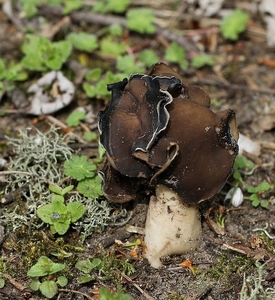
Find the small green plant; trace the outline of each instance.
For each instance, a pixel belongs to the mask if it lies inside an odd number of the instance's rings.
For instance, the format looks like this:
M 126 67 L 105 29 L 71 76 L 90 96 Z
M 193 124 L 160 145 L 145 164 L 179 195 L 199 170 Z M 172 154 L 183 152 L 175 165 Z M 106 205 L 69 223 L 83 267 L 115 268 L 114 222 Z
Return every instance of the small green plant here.
M 25 40 L 22 47 L 22 50 L 25 55 L 22 59 L 21 62 L 24 67 L 30 70 L 38 71 L 53 70 L 60 70 L 63 64 L 67 59 L 71 52 L 72 48 L 71 42 L 67 41 L 52 42 L 45 37 L 31 34 L 27 34 L 25 37 Z
M 159 59 L 157 55 L 153 50 L 147 49 L 143 51 L 142 51 L 139 56 L 139 60 L 148 68 L 152 66 L 155 63 L 159 61 Z
M 120 56 L 117 58 L 116 67 L 118 70 L 119 71 L 126 74 L 131 74 L 144 72 L 144 65 L 135 61 L 135 57 L 131 55 L 126 55 L 124 56 Z
M 75 156 L 72 156 L 71 160 L 65 162 L 64 167 L 65 174 L 79 181 L 80 181 L 86 178 L 93 178 L 95 175 L 96 165 L 92 163 L 87 161 L 87 156 L 79 156 L 73 155 Z
M 250 186 L 247 187 L 247 191 L 252 195 L 248 196 L 252 203 L 252 206 L 255 207 L 262 206 L 260 207 L 264 208 L 268 207 L 269 203 L 269 201 L 265 199 L 262 198 L 264 192 L 274 189 L 275 186 L 268 183 L 269 182 L 264 181 L 257 186 L 256 187 Z
M 210 55 L 205 53 L 201 53 L 203 54 L 197 55 L 197 56 L 193 58 L 192 63 L 191 63 L 193 67 L 198 69 L 203 67 L 206 66 L 211 66 L 213 65 L 216 58 L 214 55 Z
M 253 173 L 254 169 L 254 163 L 250 160 L 243 156 L 240 155 L 236 157 L 233 168 L 234 170 L 233 176 L 235 180 L 236 180 L 238 184 L 243 183 L 244 183 L 244 181 L 242 177 L 242 174 L 246 175 L 250 175 Z
M 28 73 L 23 70 L 23 66 L 20 64 L 14 63 L 6 64 L 4 60 L 0 58 L 0 99 L 3 94 L 14 89 L 16 85 L 15 82 L 18 81 L 23 81 L 27 79 L 28 77 Z
M 22 6 L 22 11 L 23 11 L 26 18 L 30 18 L 34 17 L 37 13 L 37 8 L 41 3 L 41 1 L 39 0 L 20 0 L 20 2 Z
M 73 127 L 78 126 L 80 123 L 80 121 L 84 120 L 86 115 L 84 111 L 81 111 L 77 109 L 78 110 L 75 110 L 67 117 L 66 122 L 67 125 Z
M 73 32 L 67 36 L 67 40 L 72 43 L 72 44 L 74 48 L 79 50 L 88 52 L 92 52 L 98 47 L 97 38 L 94 34 L 90 34 L 85 32 L 79 32 L 75 33 Z
M 100 290 L 100 300 L 132 300 L 132 297 L 128 294 L 118 292 L 114 294 L 115 293 L 112 293 L 107 289 L 103 287 L 101 287 Z
M 119 40 L 115 37 L 111 35 L 109 35 L 101 39 L 100 44 L 100 49 L 102 53 L 109 54 L 114 56 L 118 56 L 124 54 L 126 51 L 126 45 Z
M 113 12 L 118 13 L 122 13 L 126 10 L 130 3 L 130 0 L 97 0 L 94 6 L 93 7 L 93 11 L 101 13 Z
M 62 189 L 56 186 L 50 185 L 49 188 L 54 194 L 52 196 L 52 203 L 48 204 L 42 206 L 37 209 L 37 214 L 40 219 L 44 222 L 50 224 L 50 229 L 53 234 L 57 233 L 61 235 L 65 234 L 69 228 L 70 224 L 75 222 L 82 217 L 85 211 L 85 208 L 83 204 L 77 201 L 68 203 L 66 206 L 64 197 L 68 192 L 72 190 L 74 186 L 72 185 Z
M 85 274 L 80 276 L 79 275 L 78 281 L 79 279 L 79 283 L 85 283 L 96 279 L 96 278 L 95 274 L 89 274 L 91 273 L 93 269 L 99 269 L 102 264 L 102 263 L 101 259 L 97 258 L 95 258 L 91 261 L 90 259 L 81 260 L 76 263 L 75 267 L 79 270 Z
M 111 94 L 106 88 L 107 84 L 119 81 L 126 77 L 124 73 L 119 73 L 115 74 L 111 71 L 107 71 L 103 76 L 97 79 L 89 76 L 88 74 L 90 74 L 89 71 L 86 76 L 86 80 L 83 84 L 82 87 L 88 97 L 93 98 L 108 100 L 111 98 Z
M 62 12 L 64 15 L 68 14 L 73 11 L 77 10 L 83 7 L 84 3 L 84 1 L 82 0 L 62 0 L 61 3 L 61 5 L 62 3 L 64 7 L 62 11 Z
M 88 197 L 96 198 L 102 195 L 101 184 L 101 180 L 95 172 L 97 168 L 96 164 L 88 161 L 86 156 L 73 156 L 71 160 L 65 162 L 64 167 L 64 171 L 66 175 L 71 177 L 79 181 L 77 188 L 80 193 Z M 98 163 L 102 160 L 103 153 L 99 161 L 97 160 Z
M 94 132 L 86 131 L 85 131 L 83 135 L 83 139 L 88 142 L 97 141 L 98 139 L 98 134 Z
M 186 70 L 188 67 L 188 63 L 186 59 L 185 60 L 186 53 L 183 47 L 181 47 L 178 43 L 174 42 L 172 42 L 170 46 L 170 47 L 167 48 L 165 52 L 165 58 L 168 62 L 173 63 L 177 63 L 180 65 L 182 69 Z
M 131 9 L 127 11 L 126 16 L 126 24 L 128 29 L 136 31 L 142 34 L 147 33 L 151 34 L 155 33 L 156 29 L 155 25 L 153 24 L 154 18 L 154 14 L 151 8 L 135 8 L 135 9 Z
M 52 279 L 52 275 L 57 273 L 63 270 L 66 266 L 65 264 L 55 263 L 52 260 L 45 256 L 41 256 L 36 264 L 31 267 L 27 274 L 33 278 L 30 284 L 30 288 L 35 291 L 39 290 L 44 296 L 50 299 L 56 295 L 58 291 L 58 284 L 62 287 L 66 286 L 68 282 L 67 278 L 64 276 L 58 276 L 55 281 Z M 42 276 L 42 282 L 39 280 Z
M 249 18 L 248 14 L 247 14 L 240 10 L 237 9 L 225 17 L 224 18 L 221 23 L 221 32 L 224 38 L 231 39 L 229 40 L 236 41 L 238 38 L 240 33 L 241 33 L 245 31 L 247 22 Z
M 81 260 L 76 263 L 75 267 L 79 270 L 84 274 L 79 277 L 79 283 L 85 283 L 94 280 L 99 277 L 101 280 L 105 281 L 109 280 L 116 281 L 119 283 L 120 273 L 121 272 L 129 276 L 135 272 L 134 266 L 130 263 L 128 259 L 122 258 L 117 256 L 117 254 L 115 246 L 111 247 L 107 252 L 101 245 L 100 247 L 100 252 L 99 257 L 96 257 L 91 260 L 89 259 Z

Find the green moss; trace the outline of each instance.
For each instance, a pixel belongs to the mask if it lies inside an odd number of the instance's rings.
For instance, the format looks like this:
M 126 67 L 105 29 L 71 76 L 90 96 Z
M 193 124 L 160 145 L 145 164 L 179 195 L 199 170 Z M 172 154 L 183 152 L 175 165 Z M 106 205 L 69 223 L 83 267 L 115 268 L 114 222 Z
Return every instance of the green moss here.
M 207 280 L 220 281 L 223 285 L 227 286 L 229 283 L 232 275 L 238 275 L 242 277 L 244 273 L 251 273 L 255 269 L 254 264 L 254 260 L 248 258 L 244 255 L 236 253 L 230 252 L 224 252 L 218 257 L 216 262 L 211 267 L 206 270 L 200 271 L 198 276 L 203 279 L 207 278 Z
M 18 274 L 26 274 L 30 267 L 36 263 L 40 256 L 57 257 L 54 259 L 61 263 L 66 263 L 67 267 L 66 271 L 68 272 L 70 268 L 74 265 L 80 252 L 86 251 L 80 245 L 79 239 L 72 239 L 71 241 L 67 241 L 63 238 L 59 238 L 55 240 L 48 237 L 44 231 L 29 230 L 28 227 L 22 226 L 15 231 L 14 233 L 9 235 L 5 243 L 5 247 L 11 252 L 9 257 L 12 257 L 12 263 L 7 268 L 7 272 L 12 276 Z
M 187 300 L 188 298 L 188 297 L 180 295 L 177 293 L 173 293 L 173 294 L 163 299 L 166 300 Z

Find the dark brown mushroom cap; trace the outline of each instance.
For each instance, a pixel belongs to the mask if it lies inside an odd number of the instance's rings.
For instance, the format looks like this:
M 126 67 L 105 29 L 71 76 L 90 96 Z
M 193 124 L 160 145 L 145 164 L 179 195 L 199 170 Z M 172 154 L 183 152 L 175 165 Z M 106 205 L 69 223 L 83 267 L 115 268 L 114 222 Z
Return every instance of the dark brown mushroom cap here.
M 127 80 L 107 86 L 112 92 L 112 99 L 107 108 L 99 113 L 99 122 L 100 140 L 107 153 L 108 160 L 106 166 L 102 171 L 103 183 L 103 190 L 106 197 L 115 202 L 124 202 L 133 198 L 138 188 L 137 179 L 141 177 L 154 187 L 161 184 L 171 188 L 177 192 L 185 203 L 194 204 L 211 197 L 220 190 L 230 174 L 238 149 L 237 141 L 238 137 L 234 112 L 230 110 L 216 114 L 209 109 L 209 97 L 200 87 L 184 85 L 179 75 L 164 64 L 160 63 L 155 65 L 149 70 L 147 75 L 139 74 L 133 75 Z
M 122 203 L 127 202 L 135 198 L 137 192 L 141 186 L 141 182 L 140 178 L 131 178 L 123 175 L 116 170 L 107 162 L 104 167 L 100 172 L 99 170 L 99 175 L 103 182 L 103 194 L 111 201 L 118 203 Z
M 143 177 L 147 178 L 155 174 L 150 166 L 142 161 L 133 157 L 133 152 L 138 151 L 147 152 L 151 147 L 159 135 L 167 126 L 169 119 L 169 115 L 166 106 L 172 102 L 173 98 L 170 93 L 164 90 L 160 89 L 160 79 L 144 75 L 131 76 L 129 83 L 125 81 L 115 84 L 107 86 L 112 92 L 112 99 L 107 108 L 99 113 L 99 120 L 100 142 L 106 150 L 109 161 L 113 168 L 117 170 L 123 175 L 131 177 Z M 168 87 L 177 85 L 180 81 L 175 78 L 165 78 Z M 124 87 L 124 91 L 120 90 Z
M 171 188 L 179 194 L 184 202 L 190 204 L 195 204 L 201 201 L 209 198 L 216 194 L 222 187 L 231 173 L 233 164 L 238 150 L 238 146 L 231 133 L 234 124 L 235 114 L 231 109 L 224 112 L 222 118 L 206 107 L 192 101 L 183 101 L 180 99 L 174 99 L 168 110 L 170 115 L 169 125 L 163 134 L 163 139 L 167 136 L 178 143 L 179 153 L 164 172 L 160 172 L 151 178 L 151 184 L 155 185 L 161 184 Z M 159 147 L 157 142 L 151 150 L 152 152 L 154 147 Z
M 175 98 L 180 96 L 181 98 L 186 99 L 197 102 L 198 103 L 205 106 L 210 107 L 210 104 L 211 100 L 209 95 L 200 87 L 196 85 L 187 85 L 187 86 L 183 84 L 183 88 L 180 95 L 172 96 Z M 182 80 L 181 76 L 176 72 L 165 64 L 161 62 L 159 62 L 155 64 L 145 73 L 147 74 L 154 77 L 167 77 L 169 78 L 174 77 Z

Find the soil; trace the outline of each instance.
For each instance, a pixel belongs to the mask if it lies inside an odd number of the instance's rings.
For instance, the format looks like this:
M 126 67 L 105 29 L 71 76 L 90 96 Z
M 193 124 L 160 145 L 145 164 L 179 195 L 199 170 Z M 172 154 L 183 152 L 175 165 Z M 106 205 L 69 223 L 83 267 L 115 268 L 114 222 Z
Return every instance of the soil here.
M 250 276 L 259 277 L 255 262 L 268 263 L 264 266 L 262 283 L 263 289 L 274 288 L 275 250 L 275 194 L 274 190 L 261 196 L 269 201 L 268 208 L 253 207 L 250 200 L 246 198 L 242 205 L 235 207 L 225 207 L 223 201 L 225 193 L 236 183 L 231 176 L 220 193 L 210 200 L 200 204 L 203 230 L 203 243 L 195 252 L 183 255 L 163 258 L 163 267 L 157 270 L 152 268 L 147 261 L 138 252 L 136 260 L 128 255 L 136 270 L 128 279 L 122 275 L 121 280 L 124 292 L 129 293 L 133 299 L 186 299 L 231 300 L 240 299 L 240 293 L 243 287 L 245 278 Z M 275 184 L 275 78 L 274 74 L 275 60 L 274 47 L 267 47 L 265 24 L 262 19 L 250 11 L 250 19 L 247 29 L 235 43 L 222 38 L 219 32 L 215 34 L 209 28 L 217 30 L 215 26 L 204 27 L 203 22 L 218 23 L 222 17 L 202 18 L 199 22 L 189 15 L 189 22 L 178 19 L 169 30 L 176 28 L 191 36 L 196 36 L 198 40 L 195 44 L 205 49 L 218 56 L 218 60 L 213 66 L 199 69 L 190 68 L 186 71 L 180 70 L 177 64 L 170 65 L 186 79 L 186 83 L 200 84 L 219 105 L 211 108 L 221 111 L 230 108 L 236 112 L 239 131 L 261 145 L 261 154 L 257 155 L 245 152 L 244 155 L 255 163 L 256 168 L 251 175 L 244 176 L 245 184 L 255 186 L 264 181 Z M 98 244 L 102 243 L 107 250 L 114 246 L 115 240 L 134 241 L 143 235 L 136 233 L 128 233 L 126 229 L 129 225 L 144 227 L 149 196 L 145 194 L 123 206 L 133 215 L 127 225 L 119 227 L 110 226 L 103 231 L 90 236 L 84 243 L 85 254 L 79 254 L 79 257 L 93 257 L 98 250 Z M 17 136 L 18 130 L 33 126 L 43 131 L 47 131 L 49 119 L 45 116 L 36 117 L 13 112 L 0 115 L 0 142 L 2 151 L 0 157 L 9 160 L 12 155 L 11 147 L 7 149 L 5 136 Z M 54 299 L 98 299 L 97 287 L 104 286 L 115 289 L 113 282 L 94 281 L 79 286 L 76 271 L 72 271 L 71 278 L 68 285 L 60 291 Z M 6 278 L 7 283 L 0 291 L 0 299 L 45 299 L 26 287 L 29 281 L 28 275 L 18 273 Z M 16 47 L 21 32 L 1 11 L 0 16 L 1 27 L 5 25 L 5 41 L 0 48 L 4 58 L 8 60 L 19 56 Z M 85 94 L 79 89 L 73 102 L 70 106 L 54 114 L 55 118 L 64 123 L 68 115 L 77 107 L 92 104 L 97 113 L 107 102 L 86 98 Z M 150 48 L 157 50 L 160 60 L 164 60 L 165 44 L 170 42 L 162 36 L 144 36 L 130 32 L 126 38 L 131 40 L 133 47 L 147 41 Z M 20 259 L 21 253 L 8 246 L 13 234 L 0 226 L 1 259 L 15 265 Z M 11 101 L 11 94 L 5 94 L 0 104 L 0 110 L 17 109 Z M 226 218 L 224 231 L 216 224 L 216 216 L 220 213 Z M 191 260 L 195 273 L 189 268 L 179 267 L 180 262 Z M 225 1 L 225 8 L 234 9 L 237 4 L 230 1 Z M 73 22 L 69 25 L 80 31 L 82 23 Z M 79 134 L 81 127 L 73 129 L 74 133 Z M 79 153 L 94 151 L 88 148 Z M 255 231 L 260 228 L 266 228 L 267 235 L 263 230 Z M 257 27 L 262 34 L 255 34 Z M 251 281 L 248 285 L 253 289 L 254 285 Z M 252 299 L 266 299 L 260 296 Z M 163 23 L 168 22 L 164 15 Z M 111 69 L 115 62 L 110 61 Z M 216 45 L 210 38 L 216 39 Z M 162 16 L 158 16 L 158 20 L 162 20 Z M 84 30 L 88 27 L 84 23 Z M 10 29 L 11 35 L 7 35 Z M 5 230 L 5 236 L 1 231 Z M 150 38 L 153 42 L 149 43 Z

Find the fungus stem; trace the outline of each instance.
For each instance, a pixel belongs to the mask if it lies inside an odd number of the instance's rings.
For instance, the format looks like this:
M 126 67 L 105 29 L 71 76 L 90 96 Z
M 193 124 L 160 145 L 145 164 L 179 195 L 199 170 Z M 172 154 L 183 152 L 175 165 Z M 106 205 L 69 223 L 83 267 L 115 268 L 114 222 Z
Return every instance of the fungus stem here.
M 158 185 L 156 191 L 156 196 L 152 196 L 150 200 L 145 229 L 145 251 L 144 256 L 155 269 L 163 266 L 159 258 L 166 255 L 181 254 L 191 252 L 201 245 L 202 237 L 201 221 L 197 205 L 191 206 L 184 204 L 178 194 L 172 190 L 162 185 Z

